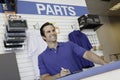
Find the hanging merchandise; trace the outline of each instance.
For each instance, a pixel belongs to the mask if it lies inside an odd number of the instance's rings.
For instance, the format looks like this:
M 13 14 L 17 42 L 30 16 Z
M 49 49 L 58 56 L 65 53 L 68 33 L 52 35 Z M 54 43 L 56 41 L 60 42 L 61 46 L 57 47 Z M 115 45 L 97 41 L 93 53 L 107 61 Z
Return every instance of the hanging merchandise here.
M 9 20 L 8 18 L 5 28 L 6 26 L 6 30 L 4 36 L 4 47 L 6 48 L 10 48 L 14 49 L 18 48 L 22 48 L 25 42 L 26 36 L 27 24 L 26 20 L 25 20 L 20 17 L 18 17 L 16 18 L 17 15 L 9 15 Z
M 26 20 L 8 20 L 8 31 L 23 31 L 27 29 L 27 25 Z

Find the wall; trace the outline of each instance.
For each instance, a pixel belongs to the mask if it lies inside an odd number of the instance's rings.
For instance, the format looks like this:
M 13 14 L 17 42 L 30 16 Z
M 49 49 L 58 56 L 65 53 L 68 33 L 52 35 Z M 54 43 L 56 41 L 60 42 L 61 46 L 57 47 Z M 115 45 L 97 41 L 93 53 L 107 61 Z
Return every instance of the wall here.
M 112 17 L 111 18 L 106 16 L 102 16 L 100 17 L 103 24 L 103 26 L 102 26 L 97 30 L 97 34 L 100 42 L 103 47 L 103 51 L 105 60 L 107 61 L 111 61 L 110 56 L 112 54 L 120 53 L 120 41 L 119 32 L 120 34 L 119 30 L 120 28 L 119 27 L 120 23 L 119 25 L 119 20 L 116 19 L 118 18 Z
M 112 27 L 114 36 L 115 36 L 116 41 L 119 47 L 120 50 L 120 35 L 119 37 L 120 31 L 119 32 L 120 28 L 120 17 L 118 16 L 114 17 L 109 17 Z

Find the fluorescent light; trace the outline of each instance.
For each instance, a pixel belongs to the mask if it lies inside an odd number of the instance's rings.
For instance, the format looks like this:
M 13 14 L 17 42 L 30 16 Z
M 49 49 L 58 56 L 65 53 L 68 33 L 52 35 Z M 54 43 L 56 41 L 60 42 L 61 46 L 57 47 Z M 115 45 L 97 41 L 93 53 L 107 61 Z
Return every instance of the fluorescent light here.
M 120 2 L 118 3 L 108 10 L 112 10 L 112 11 L 120 9 Z

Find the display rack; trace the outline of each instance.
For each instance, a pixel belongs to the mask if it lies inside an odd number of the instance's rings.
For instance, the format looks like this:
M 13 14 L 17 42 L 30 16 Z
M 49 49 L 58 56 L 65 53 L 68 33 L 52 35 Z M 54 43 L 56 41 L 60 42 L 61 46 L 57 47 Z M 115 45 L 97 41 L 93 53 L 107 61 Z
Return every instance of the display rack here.
M 4 46 L 5 48 L 9 48 L 13 49 L 22 48 L 25 42 L 26 36 L 27 24 L 26 20 L 21 18 L 21 16 L 15 15 L 11 14 L 13 15 L 6 16 L 8 17 L 5 25 L 5 30 L 4 39 L 3 43 L 4 41 Z

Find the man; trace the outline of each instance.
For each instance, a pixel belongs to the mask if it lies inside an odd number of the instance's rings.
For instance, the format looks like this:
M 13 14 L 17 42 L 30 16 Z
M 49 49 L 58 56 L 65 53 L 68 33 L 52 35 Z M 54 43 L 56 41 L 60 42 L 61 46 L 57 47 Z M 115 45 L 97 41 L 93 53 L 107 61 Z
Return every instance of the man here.
M 57 42 L 57 34 L 55 30 L 55 28 L 53 24 L 46 22 L 48 23 L 43 24 L 40 29 L 40 31 L 41 35 L 44 40 L 48 45 L 47 49 L 41 54 L 39 55 L 38 60 L 38 65 L 40 70 L 41 78 L 43 80 L 56 80 L 54 79 L 59 78 L 63 76 L 77 72 L 82 71 L 82 67 L 81 64 L 79 64 L 76 60 L 79 56 L 79 58 L 82 57 L 86 59 L 96 63 L 99 64 L 103 65 L 107 63 L 98 56 L 90 51 L 88 51 L 85 49 L 72 42 L 68 41 L 69 42 Z

